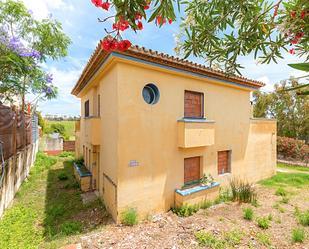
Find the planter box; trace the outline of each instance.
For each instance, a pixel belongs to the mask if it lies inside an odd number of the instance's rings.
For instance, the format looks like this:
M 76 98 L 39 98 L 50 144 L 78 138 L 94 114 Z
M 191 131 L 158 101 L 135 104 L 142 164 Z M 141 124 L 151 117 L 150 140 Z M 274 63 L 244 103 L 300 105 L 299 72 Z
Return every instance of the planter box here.
M 215 199 L 219 196 L 219 188 L 220 184 L 218 183 L 214 183 L 213 185 L 203 186 L 196 186 L 182 190 L 178 189 L 175 192 L 175 207 L 179 207 L 183 205 L 192 205 L 201 203 L 205 201 L 211 201 Z
M 90 171 L 86 169 L 87 168 L 83 165 L 84 166 L 80 166 L 75 163 L 74 164 L 74 174 L 76 178 L 80 185 L 81 190 L 84 192 L 91 191 L 92 189 L 92 175 Z

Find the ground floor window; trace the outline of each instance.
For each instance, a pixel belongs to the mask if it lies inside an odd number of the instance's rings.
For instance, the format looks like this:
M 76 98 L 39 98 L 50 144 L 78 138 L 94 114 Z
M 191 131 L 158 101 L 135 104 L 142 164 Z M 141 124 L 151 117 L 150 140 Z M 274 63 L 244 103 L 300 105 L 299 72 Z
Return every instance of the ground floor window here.
M 218 151 L 218 174 L 221 175 L 219 174 L 231 173 L 231 152 L 230 150 L 227 150 L 223 151 Z
M 195 157 L 185 158 L 184 161 L 184 183 L 187 184 L 196 183 L 199 181 L 200 177 L 200 167 L 201 157 L 199 156 Z

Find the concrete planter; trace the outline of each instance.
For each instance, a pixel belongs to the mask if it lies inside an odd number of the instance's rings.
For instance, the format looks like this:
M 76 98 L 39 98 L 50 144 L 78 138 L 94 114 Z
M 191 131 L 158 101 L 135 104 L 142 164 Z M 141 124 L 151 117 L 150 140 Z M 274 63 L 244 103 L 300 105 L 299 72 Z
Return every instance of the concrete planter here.
M 201 203 L 205 201 L 211 201 L 215 199 L 219 196 L 219 188 L 220 184 L 216 182 L 215 183 L 203 186 L 201 185 L 196 186 L 182 190 L 178 189 L 175 192 L 175 207 L 179 207 L 183 205 L 192 205 Z
M 74 163 L 74 174 L 76 178 L 80 185 L 81 190 L 84 192 L 91 191 L 92 189 L 91 185 L 92 180 L 92 176 L 91 172 L 87 170 L 83 164 L 83 166 L 77 165 L 79 164 Z

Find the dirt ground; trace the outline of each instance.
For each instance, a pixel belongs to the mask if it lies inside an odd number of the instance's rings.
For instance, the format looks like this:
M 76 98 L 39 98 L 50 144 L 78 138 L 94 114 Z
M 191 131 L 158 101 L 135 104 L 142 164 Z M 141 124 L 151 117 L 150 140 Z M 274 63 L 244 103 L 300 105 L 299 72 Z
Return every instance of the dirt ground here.
M 225 233 L 232 231 L 238 235 L 240 240 L 231 246 L 225 246 L 224 248 L 278 248 L 282 249 L 303 248 L 301 249 L 309 248 L 309 227 L 304 227 L 298 224 L 295 214 L 295 207 L 302 211 L 309 209 L 309 185 L 301 188 L 289 187 L 289 202 L 285 204 L 281 202 L 282 197 L 275 195 L 276 188 L 271 188 L 257 185 L 258 197 L 258 206 L 254 207 L 249 204 L 240 204 L 231 202 L 218 204 L 205 210 L 200 210 L 192 216 L 183 218 L 177 216 L 171 212 L 155 216 L 151 221 L 145 221 L 132 227 L 113 224 L 107 225 L 101 232 L 81 237 L 81 245 L 83 249 L 104 248 L 138 249 L 147 248 L 169 248 L 173 249 L 182 248 L 201 248 L 195 237 L 196 232 L 203 230 L 212 233 L 215 238 L 222 239 Z M 292 242 L 292 230 L 298 227 L 303 228 L 307 234 L 306 240 L 301 244 Z M 257 226 L 256 217 L 270 217 L 270 228 L 263 230 Z M 254 211 L 254 217 L 252 221 L 245 220 L 243 217 L 243 208 L 250 206 Z M 222 248 L 213 246 L 212 248 Z

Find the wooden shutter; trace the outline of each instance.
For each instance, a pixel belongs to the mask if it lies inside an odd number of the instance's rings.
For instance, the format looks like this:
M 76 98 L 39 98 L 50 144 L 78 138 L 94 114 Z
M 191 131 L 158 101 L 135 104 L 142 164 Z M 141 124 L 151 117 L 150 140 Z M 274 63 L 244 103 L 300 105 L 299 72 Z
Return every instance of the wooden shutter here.
M 218 154 L 218 174 L 221 174 L 230 173 L 230 151 L 219 151 Z
M 200 157 L 192 157 L 190 158 L 185 158 L 184 161 L 184 184 L 197 181 L 200 179 Z
M 188 91 L 186 89 L 185 93 L 184 102 L 184 117 L 191 118 L 203 118 L 203 110 L 204 100 L 203 93 L 198 92 Z

